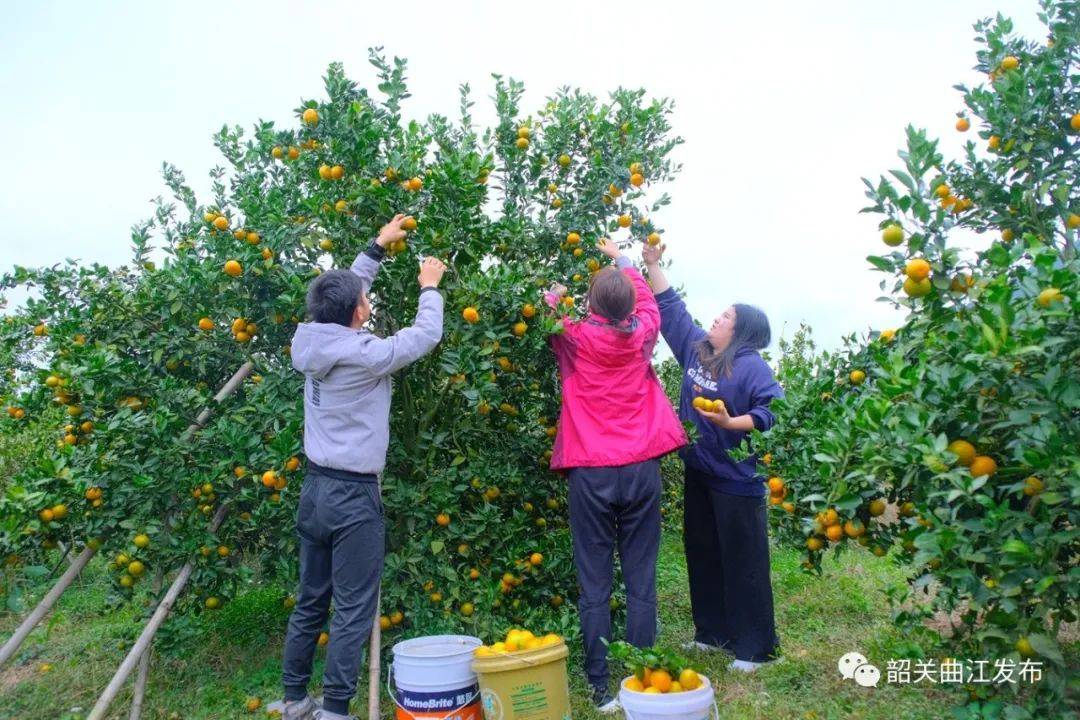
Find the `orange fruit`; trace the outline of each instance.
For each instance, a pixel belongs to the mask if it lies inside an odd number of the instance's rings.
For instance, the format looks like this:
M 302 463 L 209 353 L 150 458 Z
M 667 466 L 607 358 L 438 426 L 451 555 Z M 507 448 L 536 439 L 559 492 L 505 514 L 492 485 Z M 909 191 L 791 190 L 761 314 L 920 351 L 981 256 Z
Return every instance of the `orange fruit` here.
M 330 178 L 334 180 L 339 180 L 343 178 L 344 174 L 344 170 L 343 166 L 339 165 L 335 165 L 330 168 Z
M 466 602 L 461 605 L 460 610 L 461 615 L 467 617 L 471 616 L 474 612 L 474 608 L 473 604 L 469 602 Z
M 283 155 L 283 151 L 281 147 L 277 146 L 272 148 L 271 153 L 272 157 L 276 159 L 281 159 Z
M 850 372 L 849 377 L 850 380 L 853 385 L 859 385 L 865 382 L 866 374 L 862 369 L 857 369 Z
M 1007 228 L 1002 230 L 1001 235 L 1002 241 L 1007 243 L 1012 241 L 1015 237 L 1014 230 Z
M 993 135 L 988 138 L 988 146 L 991 150 L 995 150 L 1000 147 L 1001 139 L 998 135 Z
M 558 163 L 561 167 L 566 168 L 571 164 L 571 160 L 570 156 L 566 154 L 562 154 L 558 159 Z
M 250 697 L 246 702 L 245 706 L 248 712 L 254 712 L 258 710 L 261 706 L 262 702 L 260 698 L 256 697 Z
M 911 279 L 918 282 L 923 280 L 929 277 L 931 269 L 930 265 L 925 259 L 919 258 L 914 258 L 908 262 L 905 268 L 905 274 Z
M 916 281 L 909 277 L 903 282 L 903 290 L 909 297 L 916 298 L 924 297 L 932 291 L 933 287 L 929 279 L 924 279 L 920 281 Z
M 883 229 L 882 234 L 882 240 L 886 245 L 894 247 L 900 245 L 904 239 L 904 232 L 900 225 L 896 224 L 890 224 Z
M 305 124 L 312 125 L 317 125 L 319 121 L 319 115 L 317 110 L 313 108 L 306 108 L 302 114 L 302 119 Z
M 1005 70 L 1012 70 L 1017 68 L 1019 64 L 1019 59 L 1014 56 L 1006 56 L 1002 61 L 1001 68 Z
M 515 142 L 516 147 L 523 150 L 529 147 L 529 138 L 524 138 L 518 137 Z
M 991 476 L 997 471 L 997 463 L 989 456 L 980 455 L 975 457 L 969 467 L 972 477 Z
M 513 325 L 512 331 L 515 336 L 520 337 L 524 336 L 527 332 L 528 326 L 525 322 L 518 322 Z
M 1050 287 L 1042 290 L 1037 297 L 1037 303 L 1040 307 L 1047 308 L 1055 302 L 1059 302 L 1063 300 L 1064 296 L 1058 288 Z
M 857 519 L 846 521 L 843 526 L 843 530 L 846 535 L 851 538 L 857 538 L 865 534 L 865 527 L 861 521 Z
M 956 121 L 955 126 L 957 131 L 962 132 L 966 132 L 970 127 L 970 123 L 967 118 L 961 117 Z
M 1072 130 L 1080 132 L 1080 113 L 1076 113 L 1071 117 L 1070 122 L 1070 126 Z
M 624 689 L 634 692 L 643 692 L 645 688 L 643 682 L 636 677 L 632 676 L 626 680 L 623 685 Z
M 701 678 L 695 670 L 686 667 L 679 675 L 678 683 L 684 690 L 689 691 L 696 689 L 702 685 Z
M 810 536 L 806 541 L 806 547 L 812 552 L 821 550 L 824 546 L 824 542 L 822 540 L 819 536 Z
M 976 448 L 966 440 L 958 439 L 949 443 L 947 450 L 957 456 L 959 464 L 963 466 L 970 466 L 976 457 Z
M 329 633 L 324 631 L 319 634 L 317 641 L 318 646 L 323 647 L 327 645 L 329 640 Z
M 220 607 L 220 600 L 216 597 L 211 596 L 205 600 L 204 604 L 207 609 L 216 609 Z
M 767 482 L 770 492 L 776 494 L 783 492 L 785 486 L 783 480 L 778 477 L 770 477 Z
M 300 152 L 299 148 L 293 146 L 289 146 L 287 153 L 287 158 L 290 160 L 295 160 L 299 158 Z
M 528 139 L 531 134 L 530 128 L 526 126 L 518 127 L 517 134 L 517 138 L 524 138 Z
M 214 220 L 212 224 L 217 230 L 222 231 L 226 230 L 229 225 L 228 219 L 223 216 L 218 215 Z
M 224 272 L 231 277 L 237 277 L 241 275 L 243 271 L 241 264 L 235 260 L 228 260 L 224 266 Z
M 414 192 L 418 191 L 422 189 L 423 183 L 422 179 L 418 177 L 413 177 L 408 180 L 408 189 Z
M 217 553 L 221 558 L 227 557 L 230 553 L 230 549 L 224 545 L 220 545 L 217 549 Z
M 638 187 L 642 185 L 644 181 L 644 177 L 639 173 L 635 173 L 631 175 L 630 180 L 631 185 Z
M 529 560 L 530 564 L 534 566 L 538 566 L 542 564 L 544 559 L 543 555 L 539 552 L 535 552 L 530 555 Z
M 632 216 L 625 214 L 619 216 L 618 221 L 618 226 L 624 228 L 629 227 L 632 223 Z
M 436 516 L 436 521 L 439 526 L 443 527 L 447 527 L 450 523 L 450 516 L 445 513 L 441 513 Z
M 1038 477 L 1030 476 L 1024 480 L 1025 486 L 1023 489 L 1023 493 L 1028 496 L 1034 496 L 1042 493 L 1045 487 L 1044 484 Z
M 875 499 L 870 502 L 868 507 L 869 515 L 873 517 L 881 516 L 885 512 L 886 506 L 885 500 L 879 499 Z
M 833 542 L 839 542 L 844 536 L 844 529 L 839 525 L 831 525 L 826 528 L 826 537 Z
M 652 672 L 649 683 L 652 688 L 655 688 L 662 693 L 668 692 L 671 688 L 673 680 L 670 674 L 665 670 L 660 669 Z
M 471 306 L 465 308 L 463 311 L 462 316 L 465 321 L 470 324 L 475 324 L 479 319 L 479 314 L 476 308 Z
M 795 507 L 793 503 L 789 501 L 785 501 L 781 503 L 782 509 L 786 512 L 790 514 L 794 513 Z
M 321 179 L 326 180 L 331 180 L 331 170 L 330 166 L 323 164 L 318 169 L 318 173 Z
M 536 313 L 535 307 L 531 304 L 528 303 L 523 306 L 522 311 L 522 316 L 528 319 L 530 319 L 534 317 Z

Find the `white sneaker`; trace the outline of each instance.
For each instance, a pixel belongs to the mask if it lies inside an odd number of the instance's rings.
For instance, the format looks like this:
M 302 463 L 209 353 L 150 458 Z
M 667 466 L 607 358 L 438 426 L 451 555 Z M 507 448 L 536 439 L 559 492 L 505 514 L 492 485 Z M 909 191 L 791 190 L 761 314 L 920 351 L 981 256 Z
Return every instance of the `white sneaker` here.
M 681 649 L 685 651 L 714 652 L 722 651 L 721 647 L 694 640 L 681 644 Z
M 282 702 L 279 707 L 281 714 L 282 720 L 312 720 L 320 708 L 319 703 L 309 695 L 301 700 L 292 702 Z
M 604 688 L 592 688 L 592 699 L 597 712 L 604 714 L 611 714 L 620 710 L 621 708 L 617 695 L 613 696 Z
M 760 667 L 762 663 L 751 662 L 749 661 L 735 660 L 729 665 L 729 669 L 742 671 L 748 673 L 756 671 Z

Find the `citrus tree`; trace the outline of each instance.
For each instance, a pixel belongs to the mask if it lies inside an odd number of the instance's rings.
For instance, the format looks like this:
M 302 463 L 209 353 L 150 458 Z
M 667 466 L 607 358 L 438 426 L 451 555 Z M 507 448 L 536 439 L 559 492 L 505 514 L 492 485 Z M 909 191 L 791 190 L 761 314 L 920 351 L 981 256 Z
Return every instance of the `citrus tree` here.
M 539 289 L 559 280 L 571 288 L 566 302 L 574 313 L 602 258 L 594 244 L 603 235 L 624 242 L 659 242 L 661 230 L 650 216 L 669 200 L 648 191 L 678 171 L 667 156 L 679 141 L 669 130 L 670 103 L 621 88 L 604 101 L 579 91 L 560 90 L 532 115 L 520 110 L 524 89 L 517 81 L 494 77 L 497 125 L 480 131 L 472 120 L 469 87 L 463 87 L 457 117 L 404 118 L 405 62 L 371 51 L 380 93 L 372 96 L 332 64 L 325 79 L 326 99 L 303 101 L 291 128 L 260 121 L 250 133 L 226 126 L 214 137 L 226 163 L 212 172 L 212 196 L 200 202 L 177 167 L 163 166 L 170 199 L 159 198 L 153 218 L 132 228 L 133 263 L 117 269 L 71 263 L 33 269 L 15 268 L 0 278 L 0 287 L 29 289 L 30 299 L 3 317 L 0 388 L 3 432 L 34 425 L 46 428 L 52 443 L 9 482 L 0 501 L 0 546 L 11 567 L 40 564 L 56 548 L 101 547 L 113 565 L 116 602 L 125 602 L 136 585 L 196 558 L 191 587 L 178 606 L 182 614 L 217 609 L 245 582 L 275 583 L 286 589 L 295 579 L 294 505 L 302 475 L 302 378 L 290 367 L 289 348 L 309 284 L 324 268 L 347 266 L 396 212 L 409 213 L 409 238 L 393 246 L 372 289 L 375 333 L 390 334 L 410 323 L 418 303 L 417 258 L 431 254 L 447 260 L 445 337 L 435 353 L 396 375 L 387 471 L 381 480 L 389 527 L 381 621 L 389 636 L 459 630 L 492 635 L 513 623 L 569 632 L 574 591 L 563 481 L 547 469 L 559 406 L 556 370 L 545 341 L 553 322 L 540 308 Z M 217 403 L 213 395 L 247 362 L 253 365 L 238 391 Z M 214 410 L 193 435 L 184 432 L 204 407 Z
M 1080 583 L 1076 562 L 1080 544 L 1080 341 L 1077 233 L 1080 223 L 1080 75 L 1077 62 L 1080 8 L 1075 2 L 1044 2 L 1041 15 L 1049 30 L 1048 41 L 1035 43 L 1013 35 L 1011 22 L 1000 16 L 977 23 L 977 66 L 987 80 L 976 87 L 957 86 L 963 97 L 955 128 L 970 137 L 961 158 L 946 160 L 926 132 L 909 128 L 901 166 L 875 182 L 867 180 L 868 212 L 882 215 L 880 249 L 867 259 L 882 276 L 884 299 L 910 311 L 903 326 L 849 337 L 840 352 L 816 354 L 805 330 L 784 346 L 778 373 L 788 397 L 776 403 L 779 423 L 769 436 L 757 437 L 770 490 L 775 529 L 782 539 L 805 549 L 807 569 L 820 572 L 822 554 L 860 547 L 910 566 L 909 587 L 895 596 L 898 623 L 911 632 L 911 653 L 977 659 L 1041 660 L 1044 676 L 1039 683 L 964 684 L 970 703 L 959 716 L 996 717 L 1005 705 L 1010 717 L 1058 717 L 1067 704 L 1069 665 L 1057 640 L 1063 624 L 1075 621 Z M 934 616 L 942 636 L 923 631 Z

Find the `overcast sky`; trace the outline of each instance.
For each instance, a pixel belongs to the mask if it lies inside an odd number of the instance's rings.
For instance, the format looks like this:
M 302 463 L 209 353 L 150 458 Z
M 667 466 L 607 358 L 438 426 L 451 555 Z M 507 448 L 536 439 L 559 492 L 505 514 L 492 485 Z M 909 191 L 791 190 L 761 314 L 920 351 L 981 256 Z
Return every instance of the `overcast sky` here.
M 861 180 L 898 166 L 896 154 L 908 122 L 941 136 L 946 156 L 957 154 L 963 139 L 952 127 L 961 101 L 952 84 L 976 81 L 972 22 L 999 10 L 1015 19 L 1019 33 L 1041 38 L 1035 0 L 863 0 L 723 2 L 400 2 L 185 2 L 27 2 L 8 5 L 0 29 L 0 94 L 7 109 L 0 117 L 5 156 L 0 166 L 0 266 L 49 264 L 69 257 L 118 265 L 130 260 L 129 226 L 150 214 L 149 200 L 165 190 L 159 175 L 163 159 L 177 164 L 206 201 L 207 170 L 220 162 L 209 136 L 225 123 L 251 126 L 259 117 L 288 125 L 301 98 L 323 98 L 321 79 L 329 62 L 341 60 L 351 78 L 374 89 L 367 48 L 378 45 L 409 60 L 410 116 L 455 112 L 459 83 L 472 84 L 479 124 L 493 117 L 488 99 L 493 71 L 526 82 L 526 111 L 539 109 L 546 94 L 565 84 L 603 95 L 620 85 L 675 99 L 674 130 L 687 141 L 676 153 L 685 170 L 667 189 L 675 202 L 653 218 L 666 230 L 673 282 L 685 285 L 692 313 L 706 325 L 731 302 L 757 303 L 772 319 L 774 336 L 807 321 L 827 347 L 849 332 L 899 324 L 903 316 L 875 300 L 882 275 L 870 270 L 865 256 L 882 250 L 875 216 L 857 214 L 865 202 Z

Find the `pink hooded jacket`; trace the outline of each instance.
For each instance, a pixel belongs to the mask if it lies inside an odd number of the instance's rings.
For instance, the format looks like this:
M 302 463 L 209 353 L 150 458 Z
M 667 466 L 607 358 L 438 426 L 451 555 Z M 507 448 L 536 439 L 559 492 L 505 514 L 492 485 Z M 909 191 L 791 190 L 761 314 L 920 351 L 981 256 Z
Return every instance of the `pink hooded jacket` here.
M 641 275 L 628 259 L 620 257 L 617 264 L 632 282 L 636 292 L 636 309 L 627 320 L 617 325 L 594 313 L 580 321 L 563 320 L 564 332 L 550 337 L 562 380 L 562 408 L 551 463 L 553 471 L 577 467 L 602 467 L 621 466 L 657 458 L 686 445 L 688 440 L 652 366 L 652 354 L 659 336 L 660 314 L 652 292 Z

